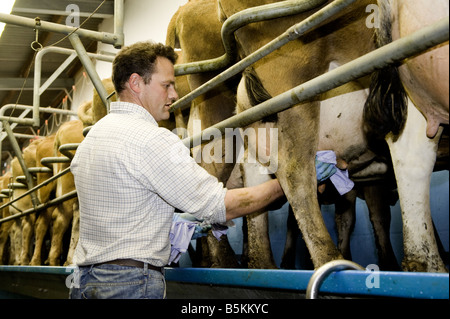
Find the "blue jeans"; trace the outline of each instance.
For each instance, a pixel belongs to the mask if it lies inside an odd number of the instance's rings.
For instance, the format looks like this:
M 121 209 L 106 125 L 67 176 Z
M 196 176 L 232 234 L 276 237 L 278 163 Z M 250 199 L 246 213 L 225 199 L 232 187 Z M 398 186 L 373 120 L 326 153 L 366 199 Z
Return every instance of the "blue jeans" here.
M 164 274 L 158 271 L 147 268 L 147 265 L 143 268 L 110 264 L 105 264 L 97 266 L 80 267 L 75 272 L 79 271 L 75 276 L 76 279 L 70 290 L 70 299 L 165 299 L 165 292 L 166 288 Z

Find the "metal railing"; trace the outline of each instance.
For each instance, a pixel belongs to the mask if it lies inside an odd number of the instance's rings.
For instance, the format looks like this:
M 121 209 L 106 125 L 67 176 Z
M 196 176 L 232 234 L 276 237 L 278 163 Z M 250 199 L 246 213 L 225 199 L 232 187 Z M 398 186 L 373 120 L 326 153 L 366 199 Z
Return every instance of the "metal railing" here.
M 124 0 L 114 0 L 114 33 L 110 33 L 94 31 L 81 28 L 77 28 L 56 23 L 40 21 L 38 25 L 34 19 L 8 14 L 0 13 L 0 22 L 31 28 L 39 31 L 40 30 L 59 33 L 68 35 L 70 41 L 92 81 L 106 107 L 108 107 L 106 90 L 104 88 L 92 62 L 88 57 L 89 55 L 81 42 L 80 37 L 94 40 L 113 45 L 114 47 L 119 48 L 123 46 L 124 42 L 123 24 L 124 14 Z M 38 127 L 40 122 L 39 115 L 39 105 L 34 105 L 32 121 L 26 123 Z
M 321 285 L 330 274 L 337 271 L 347 270 L 351 269 L 356 270 L 365 270 L 363 267 L 351 261 L 347 260 L 335 260 L 325 264 L 317 269 L 312 275 L 307 287 L 306 292 L 306 299 L 317 299 Z
M 310 98 L 346 83 L 364 76 L 376 70 L 401 61 L 444 42 L 449 40 L 449 21 L 448 17 L 436 23 L 369 53 L 342 66 L 262 103 L 239 114 L 231 117 L 202 131 L 197 135 L 184 139 L 183 143 L 187 146 L 192 146 L 194 140 L 207 141 L 202 136 L 213 136 L 212 131 L 218 130 L 222 132 L 227 128 L 244 127 L 265 117 L 285 110 Z M 175 103 L 173 109 L 181 108 L 198 96 L 204 93 L 240 72 L 244 69 L 285 44 L 299 37 L 356 1 L 354 0 L 336 0 L 300 23 L 293 26 L 280 36 L 214 78 Z M 100 81 L 100 90 L 94 83 L 100 80 L 93 67 L 89 57 L 99 56 L 84 52 L 84 48 L 80 42 L 77 34 L 82 36 L 87 34 L 77 32 L 72 34 L 70 40 L 88 72 L 105 105 L 107 105 L 107 95 Z M 203 71 L 223 67 L 224 62 L 220 62 L 211 67 L 211 61 L 202 61 L 195 64 L 177 66 L 177 75 Z M 226 28 L 234 29 L 243 25 L 241 21 L 254 22 L 261 18 L 280 17 L 282 16 L 270 15 L 266 11 L 255 8 L 250 11 L 250 16 L 256 12 L 265 12 L 255 19 L 243 18 L 241 11 L 239 19 L 231 18 L 229 23 L 232 27 L 227 26 Z M 27 211 L 0 220 L 0 224 L 6 221 L 21 217 L 34 211 Z M 53 161 L 71 161 L 66 157 L 58 159 L 49 159 L 44 162 Z M 123 16 L 116 20 L 117 28 L 121 29 Z M 307 1 L 286 1 L 294 6 Z M 75 191 L 66 195 L 68 199 L 77 196 Z M 45 209 L 47 204 L 41 204 L 36 208 L 40 210 Z M 116 0 L 119 4 L 123 15 L 123 1 Z M 286 13 L 290 10 L 283 7 L 277 14 L 283 11 Z M 43 186 L 43 184 L 31 188 L 29 192 Z M 317 1 L 313 4 L 317 6 L 325 1 Z M 50 204 L 58 203 L 60 199 L 54 199 Z M 0 21 L 5 21 L 4 15 L 0 15 Z M 22 121 L 23 119 L 8 119 L 12 121 Z M 116 38 L 116 41 L 111 44 L 117 44 L 121 42 Z M 219 59 L 226 60 L 230 58 L 223 57 Z M 38 92 L 43 88 L 35 88 Z M 35 84 L 40 83 L 38 78 Z M 43 87 L 48 86 L 47 81 Z M 305 6 L 301 10 L 307 10 Z M 110 56 L 104 59 L 112 59 Z M 55 71 L 56 75 L 60 70 Z M 232 50 L 227 50 L 232 54 Z M 72 55 L 67 59 L 72 59 Z

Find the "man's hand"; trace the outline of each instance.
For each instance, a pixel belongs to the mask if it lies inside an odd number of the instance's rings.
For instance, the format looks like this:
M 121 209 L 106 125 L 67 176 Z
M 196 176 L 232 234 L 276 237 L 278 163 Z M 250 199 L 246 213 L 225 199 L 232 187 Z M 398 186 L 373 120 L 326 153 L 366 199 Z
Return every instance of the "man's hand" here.
M 315 161 L 316 174 L 316 176 L 318 183 L 320 183 L 326 180 L 336 173 L 337 169 L 335 165 L 330 163 L 326 163 L 321 161 L 317 159 L 317 155 Z

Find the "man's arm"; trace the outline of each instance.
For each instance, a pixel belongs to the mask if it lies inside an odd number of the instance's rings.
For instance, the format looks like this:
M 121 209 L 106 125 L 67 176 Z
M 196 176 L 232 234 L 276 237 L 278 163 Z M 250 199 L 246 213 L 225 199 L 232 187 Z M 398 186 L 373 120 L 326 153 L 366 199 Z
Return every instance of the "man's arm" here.
M 277 179 L 274 179 L 259 185 L 251 187 L 227 190 L 225 197 L 226 217 L 227 221 L 259 211 L 284 195 L 281 187 Z
M 265 183 L 252 187 L 227 190 L 225 198 L 226 216 L 227 221 L 236 218 L 240 217 L 259 211 L 284 195 L 281 186 L 276 178 Z M 316 170 L 316 176 L 318 181 L 321 182 L 332 176 L 337 170 L 334 164 L 320 161 L 316 158 L 315 162 Z

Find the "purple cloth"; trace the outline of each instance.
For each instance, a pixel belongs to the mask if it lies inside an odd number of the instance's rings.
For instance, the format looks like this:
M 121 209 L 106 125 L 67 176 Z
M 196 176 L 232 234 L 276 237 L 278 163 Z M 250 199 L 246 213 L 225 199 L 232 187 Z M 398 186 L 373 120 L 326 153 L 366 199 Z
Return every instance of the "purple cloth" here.
M 171 254 L 169 260 L 169 266 L 172 262 L 177 263 L 182 254 L 186 252 L 195 230 L 196 223 L 189 221 L 176 221 L 178 222 L 173 222 L 169 236 L 171 243 Z
M 341 196 L 352 190 L 354 186 L 354 182 L 349 179 L 348 170 L 342 170 L 337 167 L 336 173 L 331 176 L 330 179 L 333 184 Z M 336 156 L 333 151 L 320 151 L 316 153 L 317 159 L 323 162 L 332 164 L 337 165 Z
M 183 253 L 187 251 L 190 241 L 199 237 L 206 236 L 209 229 L 212 229 L 213 234 L 220 242 L 220 237 L 227 234 L 228 228 L 229 227 L 216 224 L 210 225 L 204 225 L 203 222 L 196 219 L 191 215 L 185 213 L 181 214 L 175 213 L 173 219 L 173 221 L 169 235 L 171 246 L 171 254 L 169 260 L 169 265 L 173 262 L 177 262 Z

